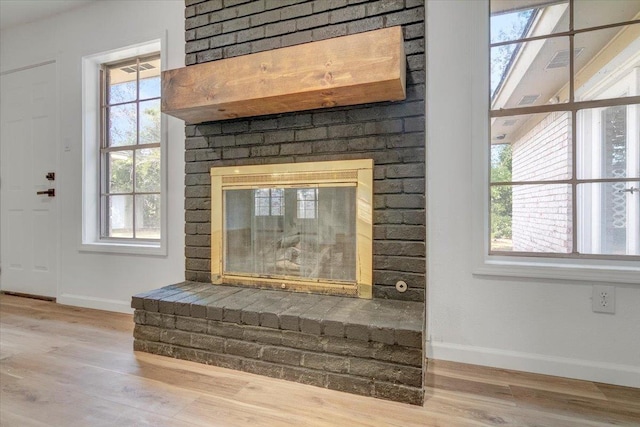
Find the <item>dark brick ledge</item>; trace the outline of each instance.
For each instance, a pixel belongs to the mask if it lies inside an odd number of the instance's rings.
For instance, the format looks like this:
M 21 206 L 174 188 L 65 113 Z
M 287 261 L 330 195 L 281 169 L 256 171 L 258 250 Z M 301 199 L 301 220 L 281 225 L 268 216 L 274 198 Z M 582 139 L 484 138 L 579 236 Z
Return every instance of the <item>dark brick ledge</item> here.
M 152 312 L 262 327 L 303 332 L 310 334 L 377 342 L 417 348 L 422 348 L 422 336 L 424 304 L 419 302 L 374 299 L 370 300 L 247 288 L 206 284 L 199 282 L 183 282 L 133 296 L 132 308 Z
M 249 372 L 357 394 L 421 405 L 424 399 L 424 382 L 422 339 L 423 304 L 393 300 L 367 300 L 205 284 L 198 282 L 184 282 L 134 296 L 131 304 L 135 309 L 134 350 L 141 351 Z

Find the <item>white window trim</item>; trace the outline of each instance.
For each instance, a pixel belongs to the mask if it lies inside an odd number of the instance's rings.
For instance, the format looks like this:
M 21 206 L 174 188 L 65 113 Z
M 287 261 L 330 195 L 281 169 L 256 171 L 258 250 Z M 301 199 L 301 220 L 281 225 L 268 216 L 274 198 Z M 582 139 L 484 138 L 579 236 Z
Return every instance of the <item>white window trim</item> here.
M 161 237 L 159 241 L 154 241 L 101 239 L 100 230 L 100 90 L 99 70 L 102 64 L 157 52 L 161 54 L 161 70 L 165 70 L 167 58 L 165 33 L 161 38 L 110 51 L 82 57 L 82 122 L 83 128 L 82 219 L 82 229 L 79 251 L 163 256 L 167 256 L 167 150 L 168 128 L 167 121 L 163 114 L 161 120 L 161 227 Z
M 488 118 L 489 104 L 489 49 L 488 45 L 489 35 L 488 0 L 481 0 L 466 4 L 472 10 L 470 15 L 473 19 L 470 44 L 469 66 L 474 70 L 471 75 L 471 121 L 472 157 L 471 184 L 473 191 L 472 208 L 475 215 L 472 215 L 472 243 L 471 247 L 473 263 L 472 274 L 480 276 L 493 276 L 576 281 L 636 284 L 640 285 L 640 261 L 626 260 L 547 258 L 543 256 L 520 257 L 514 256 L 489 255 L 489 181 L 487 140 L 489 136 Z

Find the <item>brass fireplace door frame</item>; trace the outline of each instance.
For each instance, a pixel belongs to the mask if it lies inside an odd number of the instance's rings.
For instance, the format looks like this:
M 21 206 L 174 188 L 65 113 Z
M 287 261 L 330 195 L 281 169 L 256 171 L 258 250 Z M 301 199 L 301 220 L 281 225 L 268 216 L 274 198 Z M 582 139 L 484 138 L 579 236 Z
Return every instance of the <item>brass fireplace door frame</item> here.
M 215 167 L 210 169 L 211 181 L 211 275 L 213 284 L 240 285 L 263 288 L 284 289 L 301 292 L 350 296 L 368 299 L 372 298 L 373 209 L 373 160 L 369 159 L 263 165 Z M 288 186 L 300 185 L 337 186 L 356 186 L 356 282 L 333 281 L 322 279 L 309 279 L 287 276 L 269 276 L 224 274 L 224 240 L 223 215 L 224 207 L 223 190 L 228 189 L 246 189 L 272 187 L 277 185 Z

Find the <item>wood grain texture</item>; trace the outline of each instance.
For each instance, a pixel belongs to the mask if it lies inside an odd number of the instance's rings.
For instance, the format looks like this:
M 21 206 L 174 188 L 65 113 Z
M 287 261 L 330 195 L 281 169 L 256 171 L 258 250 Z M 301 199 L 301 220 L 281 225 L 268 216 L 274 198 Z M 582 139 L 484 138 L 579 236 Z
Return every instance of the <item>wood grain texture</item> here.
M 406 99 L 406 68 L 402 29 L 398 26 L 389 28 L 293 46 L 164 71 L 162 75 L 162 112 L 182 119 L 189 123 L 194 123 L 339 106 Z
M 486 426 L 561 427 L 640 426 L 640 390 L 631 388 L 441 361 L 430 361 L 426 379 L 426 403 L 420 407 L 338 392 L 291 382 L 144 353 L 132 352 L 132 318 L 128 315 L 58 305 L 50 302 L 0 295 L 0 426 L 247 426 L 346 426 L 353 427 L 386 426 L 447 427 Z

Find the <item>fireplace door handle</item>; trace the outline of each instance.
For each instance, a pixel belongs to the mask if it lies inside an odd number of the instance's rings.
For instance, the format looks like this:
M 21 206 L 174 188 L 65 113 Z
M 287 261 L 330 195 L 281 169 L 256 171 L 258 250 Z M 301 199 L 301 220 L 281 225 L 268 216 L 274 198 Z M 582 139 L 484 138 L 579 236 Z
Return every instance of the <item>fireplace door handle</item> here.
M 55 189 L 52 188 L 44 191 L 39 191 L 35 194 L 40 195 L 46 195 L 49 197 L 55 197 Z

